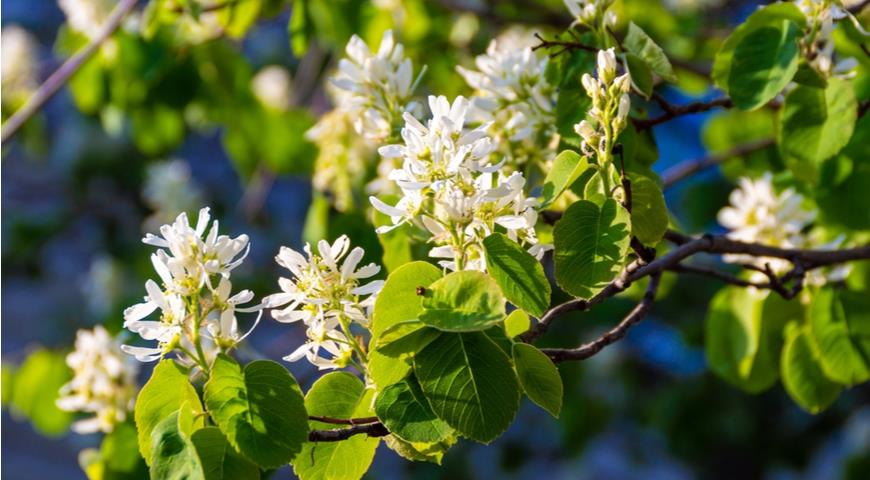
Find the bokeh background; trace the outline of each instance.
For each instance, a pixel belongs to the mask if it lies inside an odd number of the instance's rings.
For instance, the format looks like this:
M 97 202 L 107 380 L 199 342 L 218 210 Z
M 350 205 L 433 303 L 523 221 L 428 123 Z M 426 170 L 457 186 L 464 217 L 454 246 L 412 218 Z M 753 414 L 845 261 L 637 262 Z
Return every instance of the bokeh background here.
M 192 213 L 208 204 L 226 233 L 251 235 L 252 254 L 234 276 L 241 288 L 252 288 L 259 298 L 276 290 L 279 271 L 272 258 L 281 244 L 300 249 L 312 192 L 308 175 L 315 151 L 307 146 L 291 146 L 293 168 L 284 168 L 257 155 L 239 155 L 226 139 L 230 125 L 186 120 L 181 135 L 154 146 L 140 140 L 163 127 L 157 116 L 135 126 L 121 113 L 82 114 L 66 88 L 53 98 L 33 124 L 2 152 L 2 357 L 4 369 L 17 365 L 35 348 L 69 349 L 77 329 L 105 323 L 112 332 L 120 330 L 122 309 L 142 296 L 144 281 L 153 275 L 141 237 L 184 209 Z M 559 421 L 525 401 L 515 425 L 490 447 L 464 441 L 445 456 L 443 466 L 407 463 L 382 445 L 368 478 L 622 478 L 655 479 L 720 478 L 818 479 L 870 477 L 870 386 L 848 391 L 829 409 L 816 417 L 802 412 L 778 386 L 756 397 L 736 390 L 708 371 L 703 352 L 703 321 L 708 302 L 720 285 L 711 280 L 666 278 L 665 294 L 649 316 L 622 341 L 582 364 L 565 364 L 560 368 L 566 387 L 565 408 Z M 288 134 L 298 139 L 314 118 L 330 108 L 323 86 L 350 33 L 358 32 L 371 44 L 387 26 L 395 27 L 416 65 L 429 64 L 420 92 L 454 95 L 468 91 L 452 67 L 469 64 L 498 32 L 516 23 L 534 32 L 552 32 L 572 21 L 560 1 L 396 0 L 370 2 L 335 0 L 324 10 L 334 15 L 331 28 L 318 33 L 304 58 L 293 55 L 288 30 L 293 2 L 279 5 L 273 18 L 261 19 L 243 40 L 218 39 L 216 48 L 232 52 L 230 70 L 255 72 L 267 65 L 279 65 L 291 72 L 294 106 L 311 114 L 289 120 Z M 617 8 L 655 37 L 678 61 L 681 84 L 663 92 L 674 104 L 718 96 L 691 72 L 708 66 L 718 42 L 760 2 L 701 0 L 624 0 Z M 77 464 L 77 452 L 98 443 L 99 437 L 63 433 L 49 436 L 4 408 L 2 416 L 2 478 L 84 478 Z M 681 183 L 667 192 L 667 204 L 687 232 L 716 231 L 715 212 L 724 205 L 733 183 L 725 165 Z M 42 80 L 60 64 L 58 29 L 66 19 L 54 0 L 2 0 L 2 26 L 20 25 L 38 39 L 38 72 Z M 653 168 L 659 173 L 681 161 L 702 157 L 718 145 L 708 129 L 713 112 L 683 117 L 654 129 L 661 156 Z M 611 323 L 631 307 L 630 300 L 614 300 L 572 321 L 561 321 L 547 338 L 552 344 L 578 343 Z M 264 318 L 241 356 L 280 359 L 303 341 L 303 329 Z M 318 375 L 314 368 L 303 362 L 287 365 L 306 390 Z M 185 95 L 190 78 L 180 77 L 164 82 L 165 96 Z M 168 61 L 158 56 L 142 60 L 147 64 Z M 283 469 L 274 478 L 293 476 Z

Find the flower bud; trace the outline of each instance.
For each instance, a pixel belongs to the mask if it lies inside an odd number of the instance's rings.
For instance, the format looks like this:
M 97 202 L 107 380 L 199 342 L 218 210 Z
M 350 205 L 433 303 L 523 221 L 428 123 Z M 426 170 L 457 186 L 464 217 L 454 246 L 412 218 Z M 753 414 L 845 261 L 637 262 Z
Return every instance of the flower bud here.
M 598 76 L 603 84 L 608 85 L 612 82 L 616 74 L 616 60 L 614 50 L 615 49 L 611 48 L 607 50 L 602 50 L 598 52 L 597 62 L 598 72 Z
M 598 93 L 598 85 L 596 80 L 592 76 L 585 72 L 581 78 L 581 82 L 587 94 L 590 98 L 595 99 Z
M 583 120 L 574 126 L 575 132 L 583 138 L 586 142 L 591 142 L 593 138 L 598 134 L 595 129 L 587 120 Z
M 614 86 L 616 87 L 617 91 L 624 94 L 629 92 L 631 85 L 631 81 L 629 73 L 625 73 L 614 80 Z

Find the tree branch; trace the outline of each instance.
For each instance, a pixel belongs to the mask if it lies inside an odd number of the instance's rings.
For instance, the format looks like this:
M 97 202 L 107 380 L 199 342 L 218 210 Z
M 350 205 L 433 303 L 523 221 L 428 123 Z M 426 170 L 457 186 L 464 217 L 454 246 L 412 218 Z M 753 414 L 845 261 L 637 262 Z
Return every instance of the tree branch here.
M 358 418 L 342 419 L 330 417 L 318 416 L 308 416 L 309 420 L 332 424 L 347 425 L 362 425 L 380 422 L 377 417 L 368 417 Z
M 543 349 L 541 350 L 555 362 L 559 362 L 571 360 L 584 360 L 596 354 L 609 345 L 623 338 L 630 328 L 642 320 L 647 314 L 653 305 L 660 281 L 661 273 L 651 275 L 650 282 L 641 300 L 623 320 L 613 328 L 594 340 L 573 349 Z
M 381 422 L 376 423 L 372 423 L 360 425 L 356 425 L 349 428 L 326 430 L 313 430 L 309 432 L 308 440 L 312 442 L 333 442 L 345 440 L 355 435 L 365 435 L 373 438 L 385 436 L 391 434 Z
M 574 50 L 582 50 L 595 53 L 599 50 L 597 47 L 584 44 L 578 41 L 570 41 L 548 40 L 544 39 L 538 32 L 533 35 L 541 42 L 539 44 L 532 47 L 533 51 L 543 48 L 547 49 L 557 47 L 563 48 L 560 51 L 552 53 L 551 56 L 558 55 L 565 51 Z
M 775 145 L 775 139 L 771 138 L 767 138 L 739 145 L 728 151 L 709 155 L 699 159 L 682 162 L 667 170 L 662 175 L 663 187 L 666 189 L 678 182 L 696 173 L 720 164 L 729 159 L 736 157 L 744 156 L 755 152 L 760 151 Z
M 138 0 L 121 0 L 115 8 L 96 36 L 84 47 L 62 64 L 34 93 L 21 108 L 12 115 L 3 125 L 0 135 L 0 144 L 5 145 L 14 135 L 69 79 L 99 48 L 103 42 L 117 30 L 126 16 L 134 7 Z
M 734 105 L 730 98 L 722 98 L 706 102 L 694 102 L 684 105 L 674 105 L 667 102 L 657 94 L 652 97 L 662 108 L 666 112 L 659 116 L 647 119 L 633 119 L 634 126 L 640 131 L 648 129 L 659 124 L 667 122 L 680 116 L 704 112 L 717 108 L 730 108 Z

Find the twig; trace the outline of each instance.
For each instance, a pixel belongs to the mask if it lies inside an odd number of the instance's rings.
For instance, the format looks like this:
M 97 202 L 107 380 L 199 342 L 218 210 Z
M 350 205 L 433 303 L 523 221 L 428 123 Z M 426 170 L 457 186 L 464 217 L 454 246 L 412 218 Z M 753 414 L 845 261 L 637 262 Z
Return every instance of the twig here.
M 764 274 L 768 277 L 768 282 L 755 282 L 747 280 L 710 268 L 678 264 L 667 268 L 668 271 L 701 275 L 717 279 L 731 285 L 742 287 L 749 287 L 772 290 L 787 300 L 794 298 L 802 290 L 805 271 L 801 263 L 797 261 L 793 269 L 781 277 L 773 272 L 768 263 L 763 269 L 748 265 L 743 267 L 754 269 Z M 793 279 L 794 281 L 790 288 L 786 287 L 785 283 Z
M 333 442 L 345 440 L 355 435 L 365 435 L 369 437 L 381 437 L 391 434 L 381 422 L 377 423 L 373 423 L 361 425 L 356 425 L 349 428 L 326 430 L 314 430 L 309 432 L 308 439 L 312 442 Z
M 770 147 L 775 145 L 775 139 L 771 138 L 767 138 L 739 145 L 728 151 L 709 155 L 699 159 L 682 162 L 667 170 L 662 175 L 663 187 L 666 189 L 687 177 L 704 170 L 718 165 L 727 160 L 736 157 L 744 156 Z
M 555 362 L 559 362 L 571 360 L 584 360 L 596 354 L 609 345 L 623 338 L 631 327 L 635 325 L 645 317 L 653 305 L 660 281 L 661 273 L 656 273 L 651 276 L 649 284 L 641 300 L 623 320 L 613 328 L 593 341 L 572 349 L 543 349 L 541 350 Z
M 99 48 L 103 42 L 117 30 L 126 16 L 135 6 L 138 0 L 121 0 L 111 14 L 96 36 L 84 47 L 62 64 L 34 93 L 21 108 L 12 115 L 3 126 L 0 136 L 0 144 L 6 144 L 15 134 L 69 79 Z
M 357 418 L 343 419 L 321 416 L 308 416 L 309 420 L 317 421 L 323 423 L 346 425 L 359 425 L 370 424 L 379 422 L 378 417 L 369 417 Z
M 582 50 L 592 52 L 596 52 L 600 49 L 596 47 L 584 44 L 578 41 L 545 40 L 538 32 L 533 35 L 541 42 L 531 48 L 535 51 L 542 48 L 547 49 L 558 47 L 563 49 L 552 53 L 551 56 L 556 56 L 566 51 L 575 50 Z
M 645 130 L 662 123 L 664 123 L 680 116 L 704 112 L 717 108 L 730 108 L 734 105 L 730 98 L 722 98 L 706 102 L 694 102 L 684 105 L 675 105 L 665 102 L 666 108 L 663 106 L 665 113 L 657 117 L 646 119 L 633 119 L 633 123 L 638 130 Z M 656 101 L 661 105 L 662 99 Z

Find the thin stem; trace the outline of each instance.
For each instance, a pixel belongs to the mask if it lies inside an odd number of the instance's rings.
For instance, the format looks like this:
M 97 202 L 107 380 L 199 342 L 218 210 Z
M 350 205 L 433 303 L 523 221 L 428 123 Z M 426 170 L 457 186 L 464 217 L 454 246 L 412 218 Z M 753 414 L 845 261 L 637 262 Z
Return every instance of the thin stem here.
M 354 425 L 349 428 L 326 430 L 314 430 L 309 432 L 308 440 L 312 442 L 332 442 L 345 440 L 355 435 L 364 435 L 375 438 L 385 436 L 390 434 L 389 430 L 381 423 L 372 423 L 360 425 Z
M 93 56 L 102 44 L 117 30 L 128 13 L 132 11 L 138 0 L 121 0 L 111 14 L 96 36 L 85 46 L 61 65 L 34 93 L 21 108 L 10 117 L 3 126 L 0 136 L 0 144 L 5 145 L 26 122 L 43 107 L 46 102 L 52 97 L 89 58 Z

